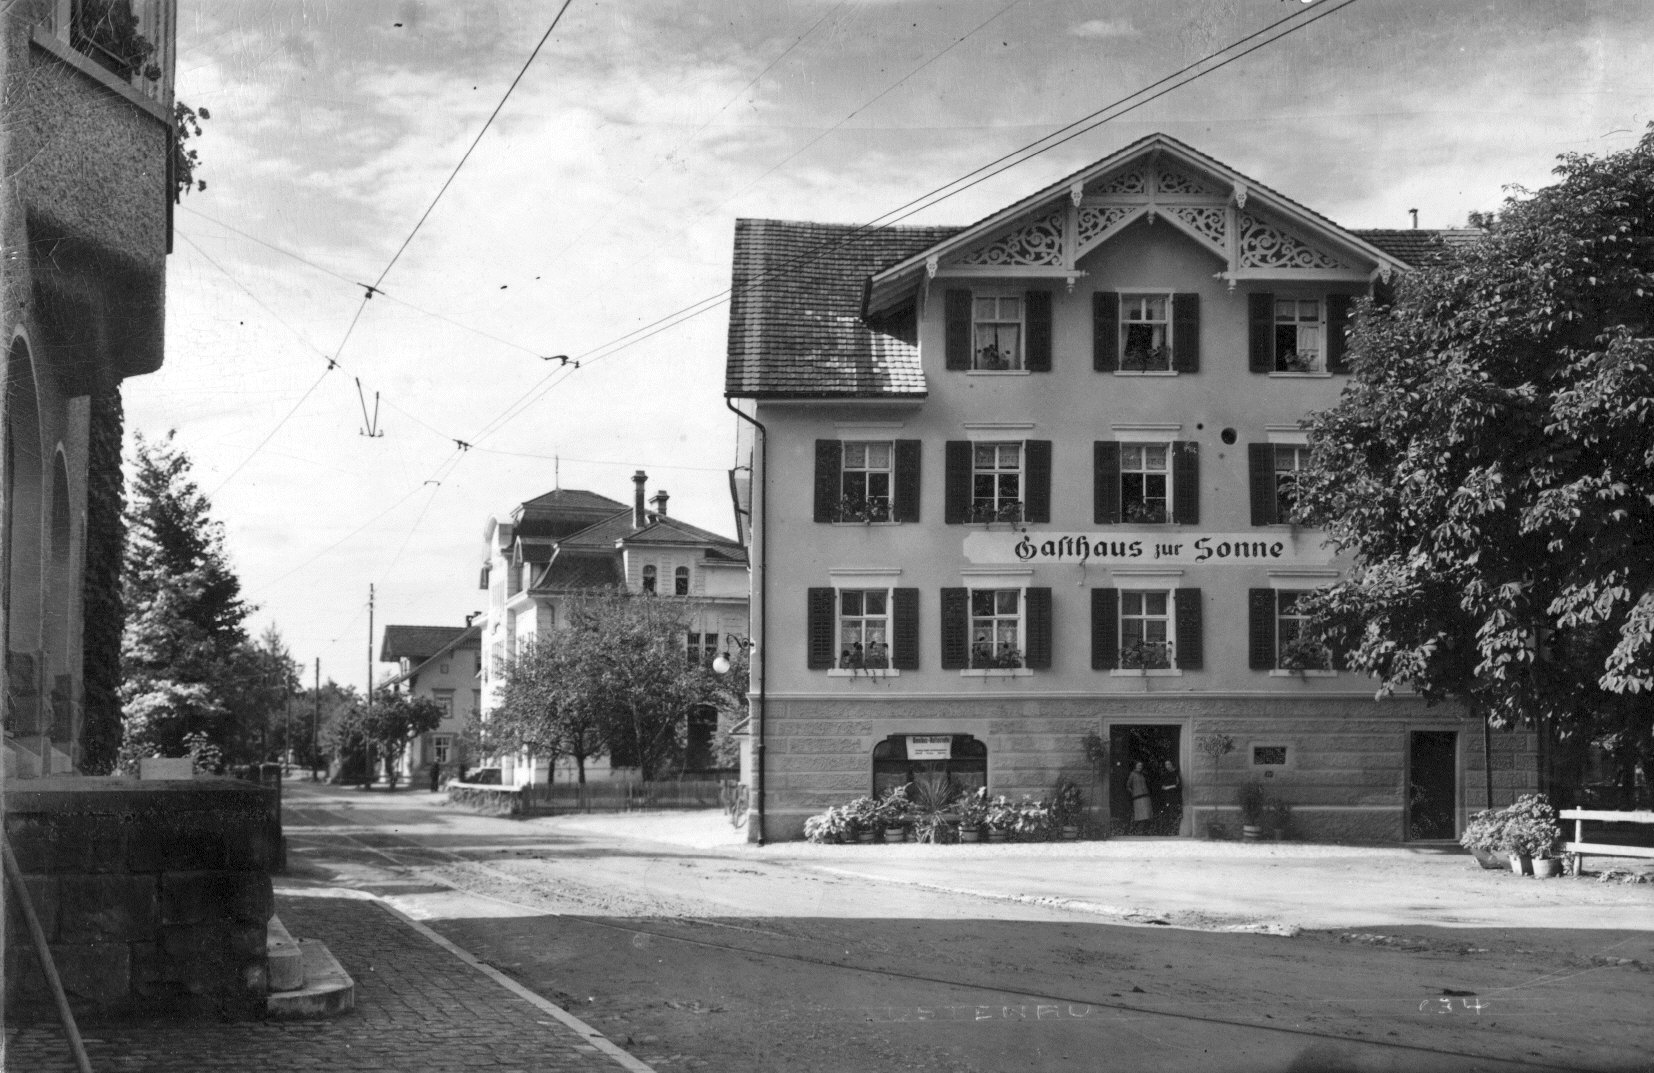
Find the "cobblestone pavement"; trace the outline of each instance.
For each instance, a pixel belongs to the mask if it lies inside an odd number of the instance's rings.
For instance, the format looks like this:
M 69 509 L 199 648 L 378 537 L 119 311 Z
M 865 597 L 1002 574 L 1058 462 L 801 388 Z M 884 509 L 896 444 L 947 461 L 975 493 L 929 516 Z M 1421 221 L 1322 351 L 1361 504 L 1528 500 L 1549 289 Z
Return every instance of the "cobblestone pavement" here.
M 204 1073 L 256 1070 L 328 1071 L 382 1070 L 397 1073 L 443 1073 L 484 1069 L 562 1073 L 612 1073 L 629 1067 L 589 1043 L 578 1032 L 436 944 L 373 900 L 315 891 L 299 896 L 277 892 L 277 912 L 295 937 L 321 939 L 356 981 L 356 1011 L 327 1021 L 241 1023 L 153 1022 L 83 1025 L 81 1031 L 94 1073 L 153 1071 Z M 75 1073 L 75 1063 L 57 1022 L 7 1026 L 3 1069 L 30 1073 Z M 648 1069 L 634 1060 L 629 1069 Z

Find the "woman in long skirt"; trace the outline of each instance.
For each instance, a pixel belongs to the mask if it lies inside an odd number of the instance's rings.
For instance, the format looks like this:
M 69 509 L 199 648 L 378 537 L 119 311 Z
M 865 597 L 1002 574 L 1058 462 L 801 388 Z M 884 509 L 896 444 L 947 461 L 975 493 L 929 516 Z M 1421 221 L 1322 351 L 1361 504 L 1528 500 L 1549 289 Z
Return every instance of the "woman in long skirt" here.
M 1141 832 L 1153 816 L 1152 797 L 1142 761 L 1135 761 L 1127 780 L 1127 788 L 1132 799 L 1133 815 L 1132 829 L 1136 832 Z

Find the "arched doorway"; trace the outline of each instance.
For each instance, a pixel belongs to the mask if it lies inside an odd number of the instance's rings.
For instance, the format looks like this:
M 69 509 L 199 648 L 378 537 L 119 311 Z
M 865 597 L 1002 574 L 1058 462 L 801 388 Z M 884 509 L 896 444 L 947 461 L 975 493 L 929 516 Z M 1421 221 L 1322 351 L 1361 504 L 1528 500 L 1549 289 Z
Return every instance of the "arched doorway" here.
M 40 416 L 30 350 L 24 339 L 17 337 L 8 348 L 5 377 L 5 401 L 3 571 L 6 618 L 6 732 L 21 736 L 42 733 L 42 684 L 46 670 L 42 666 L 41 632 L 43 475 Z

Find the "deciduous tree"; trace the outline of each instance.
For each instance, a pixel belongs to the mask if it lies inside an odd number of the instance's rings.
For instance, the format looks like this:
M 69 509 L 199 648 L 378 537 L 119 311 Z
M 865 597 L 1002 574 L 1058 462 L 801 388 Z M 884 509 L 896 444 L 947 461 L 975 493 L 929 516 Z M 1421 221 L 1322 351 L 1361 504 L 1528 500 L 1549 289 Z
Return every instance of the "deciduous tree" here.
M 1636 760 L 1648 760 L 1654 699 L 1654 371 L 1654 133 L 1653 129 L 1634 148 L 1602 157 L 1564 155 L 1555 185 L 1509 197 L 1499 215 L 1479 219 L 1486 236 L 1405 277 L 1390 305 L 1364 308 L 1351 335 L 1352 380 L 1338 406 L 1311 419 L 1312 467 L 1299 483 L 1300 509 L 1356 561 L 1350 575 L 1311 602 L 1319 626 L 1347 652 L 1351 667 L 1376 674 L 1384 691 L 1405 683 L 1429 699 L 1457 698 L 1493 726 L 1544 726 L 1597 736 L 1619 755 L 1626 780 Z

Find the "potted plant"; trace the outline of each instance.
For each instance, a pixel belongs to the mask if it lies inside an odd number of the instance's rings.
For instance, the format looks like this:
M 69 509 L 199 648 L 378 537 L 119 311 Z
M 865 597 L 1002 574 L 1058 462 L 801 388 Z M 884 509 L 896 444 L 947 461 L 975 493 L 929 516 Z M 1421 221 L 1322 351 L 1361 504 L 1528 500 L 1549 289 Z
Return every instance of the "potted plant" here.
M 1058 829 L 1063 840 L 1077 840 L 1079 836 L 1079 825 L 1083 813 L 1084 801 L 1080 786 L 1064 776 L 1057 781 L 1051 800 L 1051 816 L 1053 825 Z
M 905 842 L 912 817 L 912 809 L 905 786 L 898 786 L 889 790 L 876 806 L 875 826 L 884 832 L 885 842 Z
M 1269 797 L 1261 782 L 1254 780 L 1242 786 L 1237 796 L 1237 802 L 1241 816 L 1243 841 L 1255 842 L 1261 837 L 1262 827 L 1269 802 Z
M 1482 869 L 1502 870 L 1508 867 L 1508 859 L 1504 850 L 1503 828 L 1505 823 L 1504 810 L 1496 809 L 1487 809 L 1478 812 L 1471 817 L 1460 839 L 1461 844 L 1472 854 Z
M 983 826 L 989 842 L 1005 842 L 1011 831 L 1016 827 L 1018 816 L 1017 808 L 1004 794 L 995 797 L 988 807 Z
M 855 832 L 851 830 L 849 811 L 841 805 L 834 805 L 825 812 L 804 821 L 804 836 L 807 841 L 820 843 L 855 842 Z
M 937 843 L 951 841 L 955 832 L 953 807 L 960 797 L 960 789 L 957 783 L 943 771 L 929 771 L 918 774 L 912 784 L 910 819 L 914 836 L 918 842 Z
M 1534 874 L 1533 858 L 1550 859 L 1561 834 L 1555 818 L 1555 812 L 1543 794 L 1529 794 L 1520 796 L 1515 803 L 1503 811 L 1506 819 L 1502 832 L 1504 847 L 1511 856 L 1511 869 L 1519 874 Z
M 1139 641 L 1119 651 L 1119 664 L 1122 669 L 1165 669 L 1170 667 L 1170 642 Z
M 1283 840 L 1290 826 L 1291 812 L 1291 805 L 1287 802 L 1275 797 L 1268 802 L 1265 813 L 1265 823 L 1270 830 L 1275 841 Z
M 985 786 L 964 800 L 959 809 L 959 833 L 961 842 L 974 843 L 981 839 L 990 807 Z
M 1048 838 L 1053 826 L 1053 818 L 1050 806 L 1044 800 L 1036 800 L 1025 794 L 1015 806 L 1015 813 L 1011 828 L 1011 834 L 1019 841 L 1042 841 Z
M 863 796 L 855 799 L 845 806 L 847 829 L 856 842 L 866 844 L 874 841 L 879 829 L 879 803 L 870 797 Z

